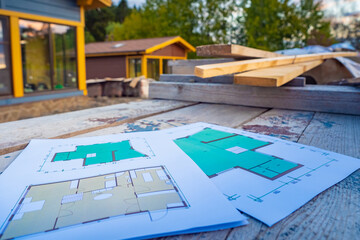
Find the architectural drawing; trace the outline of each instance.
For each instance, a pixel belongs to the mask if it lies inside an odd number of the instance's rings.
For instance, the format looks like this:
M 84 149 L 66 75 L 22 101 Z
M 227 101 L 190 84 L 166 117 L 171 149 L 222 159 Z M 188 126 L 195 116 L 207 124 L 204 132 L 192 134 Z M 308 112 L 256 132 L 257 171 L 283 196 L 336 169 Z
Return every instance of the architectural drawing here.
M 152 213 L 162 214 L 162 216 L 166 216 L 167 211 L 174 208 L 188 208 L 189 206 L 184 197 L 166 170 L 162 165 L 157 167 L 135 169 L 98 176 L 46 184 L 29 186 L 17 205 L 13 213 L 7 223 L 4 233 L 0 235 L 0 239 L 8 239 L 31 234 L 51 231 L 74 225 L 104 220 L 115 217 L 133 214 L 148 214 L 149 221 L 153 221 L 152 217 Z M 36 224 L 33 223 L 36 218 Z
M 303 165 L 299 164 L 285 160 L 281 158 L 261 153 L 256 151 L 261 148 L 269 145 L 273 143 L 262 141 L 249 137 L 232 133 L 215 130 L 210 128 L 206 128 L 201 131 L 192 135 L 176 139 L 174 141 L 209 177 L 213 177 L 224 171 L 236 168 L 240 168 L 268 179 L 274 180 L 302 166 Z
M 90 168 L 100 166 L 121 164 L 125 160 L 129 160 L 131 161 L 143 159 L 149 159 L 155 156 L 152 149 L 148 143 L 147 140 L 141 137 L 134 137 L 136 138 L 126 139 L 115 141 L 103 140 L 99 142 L 92 144 L 66 143 L 55 145 L 48 149 L 42 158 L 42 162 L 39 166 L 38 172 L 48 173 L 59 172 L 65 172 Z
M 83 165 L 86 166 L 94 164 L 106 163 L 108 162 L 139 157 L 145 157 L 147 156 L 133 149 L 131 145 L 130 146 L 130 141 L 125 141 L 113 143 L 107 143 L 88 145 L 83 145 L 77 146 L 75 151 L 65 152 L 56 153 L 52 160 L 53 162 L 60 161 L 66 161 L 78 159 L 83 159 Z

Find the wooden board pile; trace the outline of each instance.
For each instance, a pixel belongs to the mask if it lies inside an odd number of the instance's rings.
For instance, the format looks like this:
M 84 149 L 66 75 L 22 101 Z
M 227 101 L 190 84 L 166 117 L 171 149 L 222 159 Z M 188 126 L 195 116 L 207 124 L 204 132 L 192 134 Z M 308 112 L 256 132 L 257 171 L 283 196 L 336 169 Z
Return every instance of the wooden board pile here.
M 86 80 L 87 88 L 89 97 L 97 97 L 101 96 L 116 97 L 120 97 L 124 96 L 129 97 L 144 97 L 144 93 L 142 88 L 144 84 L 141 83 L 144 81 L 148 81 L 142 75 L 141 77 L 131 78 L 114 78 L 94 79 L 90 79 Z M 147 96 L 147 92 L 145 95 Z
M 336 52 L 287 56 L 275 53 L 237 45 L 228 45 L 221 44 L 217 45 L 208 45 L 197 47 L 197 55 L 204 57 L 217 57 L 234 58 L 239 61 L 197 66 L 195 68 L 195 75 L 202 78 L 214 77 L 223 75 L 234 74 L 234 84 L 269 87 L 278 87 L 283 85 L 304 73 L 318 66 L 324 62 L 324 60 L 339 57 L 344 57 L 357 56 L 358 52 Z

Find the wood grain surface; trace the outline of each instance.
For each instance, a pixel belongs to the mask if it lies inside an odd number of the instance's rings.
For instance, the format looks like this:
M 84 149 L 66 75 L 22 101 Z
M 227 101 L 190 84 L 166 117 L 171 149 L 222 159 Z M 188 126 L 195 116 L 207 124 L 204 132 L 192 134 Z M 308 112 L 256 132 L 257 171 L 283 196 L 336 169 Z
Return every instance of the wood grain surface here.
M 149 97 L 154 98 L 192 101 L 199 102 L 204 102 L 230 104 L 270 108 L 279 108 L 296 110 L 315 111 L 338 113 L 353 114 L 360 115 L 360 89 L 355 87 L 345 86 L 325 86 L 315 85 L 300 87 L 287 87 L 271 88 L 225 84 L 188 83 L 160 82 L 152 82 L 149 86 Z
M 148 116 L 187 106 L 192 105 L 193 103 L 177 101 L 149 100 L 145 100 L 138 102 L 133 102 L 83 110 L 47 116 L 10 122 L 0 124 L 0 132 L 2 137 L 0 139 L 0 154 L 4 154 L 10 152 L 19 150 L 25 147 L 29 140 L 35 138 L 44 138 L 69 137 L 90 131 L 121 124 L 138 118 L 142 118 Z
M 196 76 L 204 78 L 236 73 L 257 69 L 266 68 L 297 63 L 319 60 L 330 59 L 330 58 L 350 56 L 357 56 L 357 52 L 332 52 L 328 53 L 308 54 L 292 56 L 286 56 L 270 58 L 248 60 L 231 62 L 206 65 L 196 66 L 194 72 Z
M 321 64 L 324 60 L 318 60 L 314 61 L 302 63 L 298 63 L 294 64 L 262 69 L 254 70 L 234 75 L 234 82 L 235 84 L 255 86 L 272 87 L 278 87 L 283 85 L 295 78 L 308 71 L 316 67 Z
M 154 130 L 177 126 L 192 122 L 203 121 L 251 131 L 278 137 L 289 140 L 360 158 L 360 116 L 309 112 L 247 107 L 218 104 L 198 104 L 167 112 L 135 120 L 121 125 L 87 133 L 79 136 L 99 135 L 124 132 Z M 360 235 L 360 169 L 339 183 L 320 194 L 289 216 L 270 228 L 249 216 L 249 225 L 236 228 L 210 232 L 164 237 L 159 239 L 169 240 L 228 239 L 234 240 L 239 239 L 297 239 L 358 239 Z M 5 159 L 14 159 L 19 152 L 0 156 L 0 173 L 5 167 L 1 162 Z
M 196 52 L 197 56 L 208 57 L 216 57 L 237 58 L 269 58 L 283 56 L 283 55 L 272 52 L 257 49 L 243 46 L 234 44 L 213 44 L 211 45 L 205 45 L 196 47 Z

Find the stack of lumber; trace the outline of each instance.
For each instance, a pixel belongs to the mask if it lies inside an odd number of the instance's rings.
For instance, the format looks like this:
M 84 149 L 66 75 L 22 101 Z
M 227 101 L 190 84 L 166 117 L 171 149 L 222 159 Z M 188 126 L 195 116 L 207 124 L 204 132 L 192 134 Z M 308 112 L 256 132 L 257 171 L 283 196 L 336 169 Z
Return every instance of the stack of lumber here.
M 357 52 L 336 52 L 313 54 L 309 54 L 290 56 L 286 56 L 266 51 L 246 47 L 237 45 L 208 45 L 197 47 L 197 55 L 205 57 L 225 57 L 245 60 L 197 66 L 195 68 L 195 76 L 202 78 L 207 78 L 225 75 L 234 74 L 234 84 L 269 87 L 278 87 L 283 85 L 304 73 L 318 66 L 324 62 L 324 60 L 339 57 L 357 56 Z M 255 59 L 249 59 L 250 58 L 257 58 Z
M 134 78 L 114 78 L 94 79 L 90 79 L 86 80 L 87 88 L 88 92 L 88 96 L 93 97 L 105 96 L 112 97 L 119 97 L 123 96 L 130 97 L 144 97 L 144 92 L 143 88 L 145 87 L 146 83 L 143 81 L 149 81 L 142 76 Z M 147 92 L 145 95 L 147 96 Z

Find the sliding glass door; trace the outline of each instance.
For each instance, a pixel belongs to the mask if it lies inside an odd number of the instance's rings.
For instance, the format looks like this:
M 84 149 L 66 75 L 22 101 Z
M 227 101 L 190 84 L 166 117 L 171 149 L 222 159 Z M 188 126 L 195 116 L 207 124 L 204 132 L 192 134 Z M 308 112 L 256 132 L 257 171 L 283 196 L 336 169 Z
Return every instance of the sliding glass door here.
M 76 49 L 75 28 L 73 27 L 34 21 L 24 20 L 19 20 L 21 39 L 21 45 L 24 87 L 25 93 L 63 89 L 66 88 L 77 88 L 76 54 Z
M 12 91 L 11 74 L 10 52 L 9 33 L 9 21 L 7 17 L 1 16 L 0 17 L 0 95 L 10 95 Z

